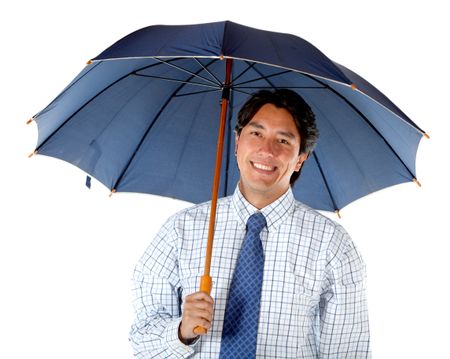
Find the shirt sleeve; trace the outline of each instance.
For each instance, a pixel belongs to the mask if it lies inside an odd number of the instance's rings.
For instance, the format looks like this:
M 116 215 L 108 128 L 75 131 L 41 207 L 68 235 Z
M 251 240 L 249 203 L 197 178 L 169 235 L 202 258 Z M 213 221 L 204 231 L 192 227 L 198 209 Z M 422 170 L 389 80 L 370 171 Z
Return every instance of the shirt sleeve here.
M 320 300 L 320 336 L 318 349 L 320 358 L 349 359 L 364 359 L 371 358 L 370 339 L 366 293 L 366 276 L 364 263 L 349 236 L 342 228 L 338 227 L 333 236 L 328 253 L 327 276 L 325 287 Z
M 174 221 L 172 217 L 167 221 L 139 261 L 134 271 L 133 278 L 133 290 L 134 298 L 133 303 L 136 315 L 131 330 L 129 339 L 134 351 L 135 356 L 142 359 L 157 358 L 187 358 L 195 352 L 194 345 L 190 346 L 183 344 L 178 337 L 178 329 L 181 319 L 181 290 L 177 266 L 177 236 L 174 227 Z

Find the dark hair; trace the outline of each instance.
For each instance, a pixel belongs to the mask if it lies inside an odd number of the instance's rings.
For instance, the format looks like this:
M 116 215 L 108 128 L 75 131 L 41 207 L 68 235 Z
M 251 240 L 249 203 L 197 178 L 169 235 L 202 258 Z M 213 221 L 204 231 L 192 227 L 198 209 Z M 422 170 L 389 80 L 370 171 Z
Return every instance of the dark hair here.
M 279 108 L 284 108 L 292 115 L 301 140 L 299 154 L 306 153 L 311 154 L 316 144 L 319 135 L 315 121 L 315 116 L 310 107 L 298 93 L 288 89 L 277 89 L 273 91 L 265 90 L 261 90 L 253 94 L 242 107 L 238 114 L 238 118 L 235 130 L 238 136 L 239 136 L 243 128 L 247 125 L 262 106 L 269 103 L 274 105 Z M 301 171 L 292 173 L 290 181 L 291 185 L 298 179 Z

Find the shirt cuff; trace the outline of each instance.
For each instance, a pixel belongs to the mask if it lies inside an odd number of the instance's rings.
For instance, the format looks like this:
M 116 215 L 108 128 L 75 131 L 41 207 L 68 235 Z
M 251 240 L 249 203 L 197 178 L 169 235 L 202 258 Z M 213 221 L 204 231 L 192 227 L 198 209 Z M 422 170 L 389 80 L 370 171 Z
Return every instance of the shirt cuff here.
M 195 353 L 195 346 L 199 339 L 196 339 L 193 343 L 189 345 L 185 345 L 185 344 L 181 342 L 178 336 L 178 330 L 181 320 L 181 319 L 173 321 L 166 326 L 165 333 L 164 337 L 167 345 L 171 350 L 181 358 L 186 358 L 190 356 Z

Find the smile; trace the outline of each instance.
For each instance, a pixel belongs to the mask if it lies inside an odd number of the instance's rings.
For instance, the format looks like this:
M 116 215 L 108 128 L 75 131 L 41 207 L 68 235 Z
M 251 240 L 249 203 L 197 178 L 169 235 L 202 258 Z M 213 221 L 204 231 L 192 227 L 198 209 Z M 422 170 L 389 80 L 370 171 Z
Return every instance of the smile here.
M 261 170 L 266 171 L 272 172 L 275 171 L 276 167 L 272 166 L 264 165 L 260 163 L 251 162 L 254 168 Z

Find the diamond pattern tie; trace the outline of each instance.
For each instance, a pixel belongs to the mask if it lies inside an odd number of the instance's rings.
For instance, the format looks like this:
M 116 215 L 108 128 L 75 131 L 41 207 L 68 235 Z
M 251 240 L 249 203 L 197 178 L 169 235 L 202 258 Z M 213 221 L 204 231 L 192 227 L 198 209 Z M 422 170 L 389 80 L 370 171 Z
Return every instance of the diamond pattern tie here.
M 247 230 L 234 273 L 231 284 L 229 296 L 226 306 L 222 336 L 220 355 L 220 359 L 237 358 L 242 359 L 251 358 L 255 358 L 256 352 L 257 335 L 260 306 L 260 301 L 264 264 L 264 255 L 260 237 L 261 230 L 265 227 L 266 223 L 265 216 L 259 212 L 251 215 L 247 222 Z

